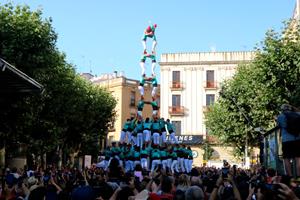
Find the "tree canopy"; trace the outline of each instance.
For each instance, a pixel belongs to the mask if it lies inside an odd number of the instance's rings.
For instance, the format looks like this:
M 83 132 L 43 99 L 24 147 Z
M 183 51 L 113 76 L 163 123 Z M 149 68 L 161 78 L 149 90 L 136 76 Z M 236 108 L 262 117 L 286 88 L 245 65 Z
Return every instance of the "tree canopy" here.
M 244 151 L 246 137 L 248 137 L 248 141 L 250 145 L 257 145 L 259 134 L 253 129 L 260 127 L 266 130 L 276 126 L 276 116 L 278 115 L 280 106 L 284 103 L 288 103 L 296 107 L 300 107 L 300 87 L 299 83 L 300 79 L 300 40 L 299 29 L 291 26 L 291 22 L 287 22 L 284 27 L 282 33 L 277 33 L 272 30 L 268 31 L 264 40 L 255 50 L 255 57 L 251 63 L 239 65 L 236 73 L 233 78 L 224 82 L 220 93 L 220 97 L 216 103 L 211 107 L 211 112 L 207 113 L 207 120 L 206 124 L 210 134 L 217 136 L 223 143 L 237 147 L 240 153 Z
M 107 130 L 107 124 L 115 115 L 114 110 L 116 101 L 109 92 L 102 88 L 93 85 L 80 77 L 75 71 L 75 67 L 67 62 L 65 54 L 59 51 L 56 46 L 56 42 L 58 37 L 53 28 L 51 19 L 43 19 L 41 10 L 31 11 L 29 7 L 9 4 L 0 5 L 0 56 L 39 82 L 44 86 L 44 91 L 42 94 L 19 98 L 16 99 L 4 108 L 0 118 L 0 140 L 5 141 L 7 146 L 12 143 L 18 142 L 28 144 L 30 150 L 39 153 L 52 151 L 58 147 L 70 149 L 84 149 L 89 146 Z

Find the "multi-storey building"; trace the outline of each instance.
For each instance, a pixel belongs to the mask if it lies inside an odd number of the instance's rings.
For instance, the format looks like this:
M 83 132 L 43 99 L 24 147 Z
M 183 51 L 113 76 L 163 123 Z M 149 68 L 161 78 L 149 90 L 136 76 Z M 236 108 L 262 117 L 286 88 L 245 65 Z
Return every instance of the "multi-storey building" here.
M 300 19 L 300 0 L 296 0 L 296 3 L 293 14 L 292 19 L 297 20 L 299 21 Z
M 296 0 L 296 2 L 293 13 L 291 19 L 291 23 L 289 25 L 288 29 L 290 29 L 294 31 L 298 29 L 300 17 L 300 0 Z M 284 32 L 283 37 L 286 37 L 286 33 L 285 34 Z
M 122 73 L 118 75 L 117 72 L 115 72 L 111 74 L 104 74 L 98 77 L 94 77 L 87 73 L 81 74 L 81 76 L 89 80 L 94 84 L 99 85 L 105 88 L 112 93 L 112 95 L 117 99 L 117 104 L 115 109 L 116 115 L 115 121 L 111 123 L 107 139 L 109 144 L 113 141 L 119 141 L 120 135 L 121 130 L 126 119 L 131 117 L 135 117 L 137 112 L 137 104 L 140 99 L 140 94 L 138 88 L 139 82 L 140 81 L 126 78 Z M 146 83 L 144 89 L 145 87 L 145 101 L 151 102 L 151 92 L 152 88 L 150 83 Z M 145 104 L 143 112 L 143 116 L 144 118 L 152 116 L 152 108 L 149 104 Z M 158 104 L 160 104 L 159 99 L 160 101 L 160 91 L 158 86 L 157 94 L 158 98 Z
M 207 133 L 205 125 L 205 114 L 208 110 L 210 105 L 214 103 L 218 98 L 218 94 L 220 90 L 220 83 L 225 80 L 232 77 L 235 72 L 238 65 L 244 62 L 248 62 L 252 60 L 254 56 L 254 52 L 206 52 L 202 53 L 170 53 L 162 54 L 160 62 L 161 78 L 161 116 L 170 119 L 176 127 L 176 134 L 179 136 L 197 136 L 205 139 Z M 204 152 L 196 149 L 201 161 L 201 155 Z

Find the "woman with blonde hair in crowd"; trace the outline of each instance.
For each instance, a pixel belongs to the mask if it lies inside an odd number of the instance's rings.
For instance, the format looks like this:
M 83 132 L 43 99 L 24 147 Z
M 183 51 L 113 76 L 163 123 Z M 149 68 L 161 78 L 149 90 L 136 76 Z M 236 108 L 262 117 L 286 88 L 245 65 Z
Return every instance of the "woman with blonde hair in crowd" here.
M 190 180 L 188 175 L 186 174 L 181 174 L 179 177 L 178 181 L 177 190 L 180 190 L 184 192 L 190 187 Z

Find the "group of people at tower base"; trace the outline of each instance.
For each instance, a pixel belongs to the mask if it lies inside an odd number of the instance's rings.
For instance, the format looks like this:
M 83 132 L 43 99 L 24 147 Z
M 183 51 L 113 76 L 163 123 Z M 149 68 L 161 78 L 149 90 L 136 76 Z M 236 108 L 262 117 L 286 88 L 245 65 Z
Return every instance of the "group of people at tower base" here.
M 166 146 L 168 145 L 160 145 L 162 146 L 155 145 L 147 146 L 145 142 L 142 147 L 134 146 L 132 144 L 120 143 L 117 147 L 116 143 L 113 143 L 112 147 L 107 147 L 103 154 L 105 159 L 98 165 L 107 170 L 113 158 L 114 159 L 118 160 L 120 166 L 124 168 L 125 172 L 132 172 L 138 166 L 140 166 L 142 170 L 154 172 L 153 171 L 158 168 L 169 169 L 173 173 L 185 173 L 189 174 L 191 172 L 193 163 L 193 155 L 190 146 L 181 145 L 177 144 Z

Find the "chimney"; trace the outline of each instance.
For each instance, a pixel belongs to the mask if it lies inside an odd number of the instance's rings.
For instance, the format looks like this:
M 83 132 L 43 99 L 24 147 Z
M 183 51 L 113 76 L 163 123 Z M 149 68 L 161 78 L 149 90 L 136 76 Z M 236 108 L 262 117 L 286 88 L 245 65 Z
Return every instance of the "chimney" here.
M 114 74 L 114 78 L 117 78 L 117 71 L 114 71 L 113 74 Z

